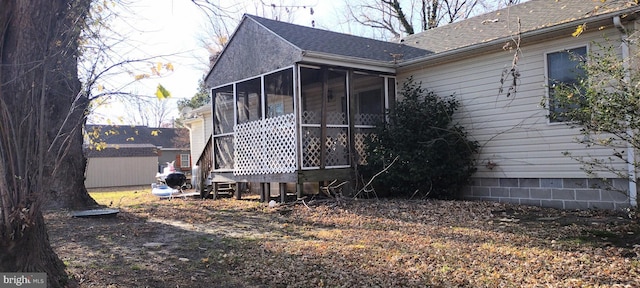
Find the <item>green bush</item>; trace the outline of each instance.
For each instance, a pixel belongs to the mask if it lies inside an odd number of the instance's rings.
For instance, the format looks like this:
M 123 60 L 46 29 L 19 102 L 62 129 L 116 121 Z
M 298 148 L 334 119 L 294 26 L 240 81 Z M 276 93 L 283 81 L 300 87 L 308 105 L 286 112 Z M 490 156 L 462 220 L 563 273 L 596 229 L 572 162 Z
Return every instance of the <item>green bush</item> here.
M 403 85 L 401 93 L 403 97 L 388 114 L 388 123 L 379 124 L 375 133 L 366 139 L 367 164 L 360 168 L 363 178 L 369 179 L 396 160 L 385 172 L 376 176 L 372 183 L 376 190 L 376 194 L 387 194 L 391 196 L 446 198 L 453 198 L 458 190 L 466 184 L 475 170 L 474 154 L 479 150 L 478 142 L 469 140 L 464 128 L 453 120 L 452 116 L 459 106 L 459 102 L 454 97 L 442 98 L 423 88 L 410 77 Z

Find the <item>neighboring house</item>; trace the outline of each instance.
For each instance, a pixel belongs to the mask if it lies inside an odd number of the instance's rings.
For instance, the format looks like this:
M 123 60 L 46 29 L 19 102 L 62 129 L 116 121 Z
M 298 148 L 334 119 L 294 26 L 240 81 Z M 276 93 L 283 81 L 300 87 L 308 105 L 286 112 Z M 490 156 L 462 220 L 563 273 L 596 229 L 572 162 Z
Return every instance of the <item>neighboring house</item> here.
M 191 151 L 190 156 L 194 165 L 192 176 L 192 182 L 197 190 L 200 188 L 196 164 L 201 156 L 202 156 L 206 146 L 211 137 L 213 128 L 212 107 L 211 102 L 195 109 L 189 109 L 189 111 L 184 111 L 184 117 L 182 121 L 185 127 L 189 130 L 190 150 Z
M 174 162 L 175 170 L 191 174 L 191 158 L 189 146 L 189 135 L 188 130 L 181 128 L 153 128 L 142 126 L 85 125 L 85 154 L 88 161 L 85 176 L 86 174 L 85 184 L 87 188 L 148 185 L 156 181 L 156 173 L 161 172 L 168 162 Z
M 602 180 L 587 179 L 579 163 L 561 154 L 567 150 L 579 155 L 605 155 L 606 150 L 588 150 L 574 139 L 580 132 L 562 123 L 550 122 L 540 103 L 548 93 L 548 79 L 572 78 L 576 65 L 567 52 L 583 54 L 592 48 L 591 42 L 613 41 L 621 44 L 621 29 L 637 29 L 636 17 L 640 7 L 627 1 L 545 0 L 532 0 L 521 4 L 407 37 L 399 43 L 391 43 L 285 23 L 246 14 L 206 78 L 206 84 L 212 88 L 213 119 L 203 125 L 212 125 L 212 145 L 204 146 L 202 161 L 208 161 L 213 182 L 269 182 L 297 184 L 297 194 L 301 196 L 303 183 L 339 180 L 354 181 L 354 167 L 363 162 L 363 138 L 396 100 L 396 87 L 410 76 L 422 82 L 422 86 L 442 96 L 454 95 L 462 102 L 457 118 L 482 146 L 478 159 L 478 171 L 462 196 L 469 199 L 490 200 L 563 208 L 622 208 L 636 205 L 636 184 L 625 179 L 612 179 L 611 183 L 621 191 L 605 189 Z M 503 71 L 509 71 L 518 48 L 516 93 L 501 92 Z M 580 24 L 589 28 L 579 37 L 570 36 Z

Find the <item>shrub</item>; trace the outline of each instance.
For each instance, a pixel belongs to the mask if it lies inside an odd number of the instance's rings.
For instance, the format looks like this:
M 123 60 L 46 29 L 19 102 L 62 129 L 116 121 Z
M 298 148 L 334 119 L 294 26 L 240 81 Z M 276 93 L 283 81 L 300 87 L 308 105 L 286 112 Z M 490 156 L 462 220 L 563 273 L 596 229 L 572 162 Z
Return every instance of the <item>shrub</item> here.
M 440 198 L 452 198 L 458 190 L 468 183 L 469 178 L 475 170 L 474 154 L 478 151 L 479 143 L 467 139 L 468 135 L 464 128 L 453 120 L 452 116 L 459 106 L 459 102 L 454 97 L 442 98 L 422 88 L 420 83 L 416 83 L 410 77 L 403 85 L 401 92 L 403 100 L 397 103 L 393 109 L 387 112 L 389 122 L 378 125 L 376 132 L 367 138 L 367 165 L 360 168 L 363 177 L 369 179 L 389 165 L 397 157 L 396 161 L 387 170 L 376 177 L 372 183 L 376 189 L 383 190 L 393 196 L 403 196 L 412 197 L 416 196 Z

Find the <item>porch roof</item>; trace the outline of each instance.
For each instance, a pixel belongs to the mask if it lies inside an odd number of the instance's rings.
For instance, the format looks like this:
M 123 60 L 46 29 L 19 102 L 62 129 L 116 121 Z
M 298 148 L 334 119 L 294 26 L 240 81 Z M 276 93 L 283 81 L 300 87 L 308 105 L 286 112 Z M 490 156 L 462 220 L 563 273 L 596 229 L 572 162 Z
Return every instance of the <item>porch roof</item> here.
M 289 43 L 306 53 L 317 53 L 361 59 L 379 62 L 394 63 L 416 58 L 429 54 L 432 52 L 419 48 L 413 47 L 400 43 L 387 42 L 363 37 L 340 33 L 273 20 L 252 15 L 245 14 L 245 17 L 258 23 L 265 28 Z

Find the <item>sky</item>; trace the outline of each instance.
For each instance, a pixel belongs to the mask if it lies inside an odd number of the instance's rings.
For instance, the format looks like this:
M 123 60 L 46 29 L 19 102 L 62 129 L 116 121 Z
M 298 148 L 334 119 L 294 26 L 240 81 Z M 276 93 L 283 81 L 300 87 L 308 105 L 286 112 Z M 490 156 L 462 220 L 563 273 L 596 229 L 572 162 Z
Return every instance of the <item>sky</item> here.
M 171 97 L 163 102 L 169 113 L 164 120 L 170 120 L 179 117 L 177 101 L 190 98 L 198 91 L 198 82 L 208 71 L 209 51 L 201 44 L 208 17 L 205 12 L 190 0 L 116 0 L 113 8 L 121 14 L 110 22 L 109 27 L 126 37 L 126 41 L 117 43 L 114 54 L 109 57 L 114 62 L 146 58 L 164 55 L 135 65 L 131 65 L 105 79 L 99 84 L 112 91 L 123 91 L 142 95 L 141 99 L 155 101 L 155 93 L 159 83 L 171 93 Z M 291 23 L 310 26 L 313 19 L 317 28 L 372 37 L 363 31 L 352 25 L 339 23 L 338 18 L 345 18 L 338 15 L 344 11 L 344 1 L 338 0 L 207 0 L 216 3 L 225 3 L 227 10 L 234 10 L 235 19 L 239 21 L 243 13 L 262 15 L 271 8 L 260 3 L 292 3 L 304 7 L 294 10 Z M 117 99 L 95 109 L 88 121 L 93 124 L 144 124 L 134 105 Z M 154 76 L 138 81 L 133 81 L 136 75 L 149 74 L 158 63 L 165 65 L 170 62 L 174 71 L 162 70 L 159 76 Z M 229 25 L 231 34 L 237 25 L 233 20 Z M 151 126 L 158 121 L 149 121 Z M 312 16 L 309 7 L 314 8 Z M 121 4 L 125 1 L 131 1 L 126 4 Z
M 137 65 L 135 69 L 130 67 L 128 73 L 124 71 L 105 80 L 100 84 L 110 89 L 126 91 L 143 95 L 144 99 L 154 100 L 154 94 L 159 83 L 171 93 L 171 97 L 165 103 L 170 113 L 165 119 L 173 119 L 179 116 L 177 106 L 178 100 L 192 97 L 198 91 L 198 82 L 208 71 L 209 52 L 200 44 L 207 16 L 199 7 L 188 0 L 135 0 L 118 10 L 121 16 L 113 19 L 109 26 L 127 37 L 127 43 L 118 43 L 114 57 L 123 60 L 139 59 L 162 55 L 166 55 Z M 136 110 L 131 103 L 123 103 L 118 99 L 96 109 L 88 122 L 95 124 L 112 124 L 127 125 L 135 118 Z M 313 18 L 329 18 L 333 8 L 330 1 L 312 0 L 301 0 L 296 3 L 306 2 L 314 8 L 314 15 L 310 16 L 309 10 L 298 9 L 294 17 L 294 23 L 308 26 Z M 173 71 L 163 69 L 159 76 L 154 76 L 138 81 L 133 81 L 135 75 L 150 74 L 152 66 L 156 66 L 159 61 L 164 65 L 171 63 Z M 235 5 L 233 9 L 237 10 L 237 20 L 244 13 L 256 14 L 256 5 L 246 4 L 246 9 Z M 232 23 L 229 27 L 235 28 L 238 24 Z

